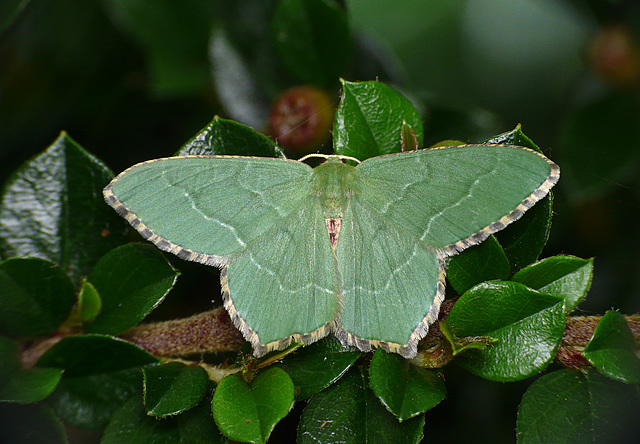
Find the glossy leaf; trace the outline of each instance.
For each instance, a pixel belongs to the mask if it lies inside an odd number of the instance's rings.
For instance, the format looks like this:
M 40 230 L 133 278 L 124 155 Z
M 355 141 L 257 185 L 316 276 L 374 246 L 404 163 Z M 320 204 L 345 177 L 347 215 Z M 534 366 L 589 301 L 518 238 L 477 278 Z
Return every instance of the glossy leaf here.
M 336 154 L 354 157 L 362 161 L 368 158 L 391 153 L 398 153 L 402 151 L 403 125 L 409 124 L 416 135 L 418 147 L 423 145 L 423 131 L 421 117 L 409 100 L 385 84 L 376 81 L 360 82 L 350 82 L 342 80 L 343 91 L 341 100 L 335 115 L 334 130 L 334 149 Z
M 209 382 L 208 374 L 201 366 L 189 366 L 176 362 L 171 362 L 166 364 L 150 367 L 143 369 L 144 383 L 144 402 L 148 415 L 161 418 L 178 414 L 193 407 L 199 403 L 205 395 Z
M 508 259 L 511 266 L 511 273 L 515 273 L 522 268 L 536 261 L 539 257 L 548 239 L 551 227 L 552 209 L 552 196 L 548 194 L 520 219 L 517 224 L 513 224 L 502 231 L 495 234 L 496 238 L 502 247 Z
M 444 399 L 446 395 L 446 389 L 442 377 L 435 372 L 413 365 L 408 361 L 395 354 L 389 354 L 380 349 L 374 353 L 369 370 L 371 387 L 376 395 L 387 409 L 397 417 L 399 421 L 404 421 L 423 413 L 432 408 Z
M 539 372 L 551 362 L 564 333 L 564 302 L 562 298 L 543 294 L 517 283 L 507 281 L 483 283 L 466 292 L 454 305 L 447 319 L 448 324 L 452 327 L 456 336 L 460 338 L 470 336 L 486 336 L 499 340 L 481 350 L 469 350 L 457 357 L 457 362 L 466 369 L 484 378 L 499 381 L 512 381 L 526 378 Z
M 640 394 L 636 387 L 612 381 L 594 371 L 587 374 L 570 370 L 561 370 L 543 376 L 535 381 L 528 389 L 524 395 L 518 411 L 517 436 L 519 444 L 567 443 L 634 442 L 640 431 L 637 422 L 637 413 L 640 409 Z
M 71 281 L 60 267 L 48 261 L 36 258 L 13 258 L 0 262 L 0 333 L 12 336 L 28 336 L 35 337 L 54 333 L 70 314 L 76 299 Z
M 97 333 L 117 334 L 137 324 L 164 299 L 175 283 L 179 273 L 158 250 L 147 244 L 139 243 L 130 243 L 117 248 L 108 253 L 97 263 L 89 277 L 93 285 L 99 292 L 102 302 L 101 310 L 94 320 L 86 324 L 84 329 L 88 332 Z
M 144 406 L 140 397 L 134 395 L 114 412 L 104 432 L 101 444 L 115 444 L 128 443 L 133 444 L 166 443 L 180 443 L 180 435 L 178 427 L 173 419 L 160 420 L 146 414 Z
M 126 225 L 96 198 L 114 174 L 97 159 L 82 148 L 63 132 L 50 147 L 21 166 L 7 182 L 0 198 L 0 257 L 27 256 L 36 257 L 52 261 L 68 272 L 73 281 L 77 283 L 88 274 L 98 258 L 114 247 L 125 242 Z
M 204 403 L 178 416 L 159 419 L 148 415 L 140 397 L 135 395 L 130 399 L 122 404 L 120 408 L 114 413 L 105 430 L 101 444 L 115 444 L 126 443 L 135 444 L 166 443 L 213 444 L 222 443 L 223 439 L 216 427 L 211 415 L 210 404 Z
M 242 124 L 216 116 L 210 123 L 184 145 L 176 154 L 177 156 L 194 155 L 234 155 L 285 158 L 284 152 L 269 138 Z
M 551 226 L 552 210 L 552 195 L 550 194 L 543 199 L 516 224 L 513 224 L 497 234 L 496 237 L 503 249 L 511 265 L 511 273 L 515 273 L 525 266 L 537 260 L 548 239 Z M 514 129 L 487 140 L 485 144 L 505 144 L 522 146 L 542 152 L 538 146 L 527 136 L 523 133 L 521 128 L 519 124 Z
M 472 287 L 482 282 L 490 280 L 505 280 L 509 278 L 510 272 L 510 265 L 506 256 L 502 248 L 493 235 L 482 243 L 466 250 L 451 259 L 448 266 L 447 277 L 454 289 L 460 294 L 464 293 Z
M 16 404 L 0 403 L 0 442 L 11 444 L 67 444 L 68 440 L 62 423 L 51 409 L 41 404 L 34 404 L 22 405 Z
M 178 415 L 176 419 L 180 432 L 181 442 L 192 444 L 206 444 L 229 443 L 228 439 L 223 436 L 218 429 L 212 416 L 211 401 L 211 396 L 208 396 L 195 407 L 182 414 Z
M 104 191 L 105 199 L 145 237 L 161 249 L 177 254 L 180 258 L 222 268 L 223 304 L 258 356 L 287 347 L 293 341 L 310 344 L 334 331 L 343 344 L 358 346 L 363 352 L 377 346 L 413 358 L 418 343 L 436 317 L 445 292 L 443 283 L 445 258 L 480 242 L 518 218 L 550 189 L 558 178 L 558 167 L 532 150 L 506 146 L 470 145 L 400 153 L 368 159 L 355 167 L 343 162 L 340 156 L 330 156 L 316 168 L 291 160 L 251 157 L 176 157 L 144 162 L 124 171 Z M 495 192 L 508 184 L 508 191 Z M 92 276 L 91 281 L 102 291 Z
M 294 383 L 296 400 L 303 400 L 331 385 L 343 375 L 354 363 L 361 353 L 357 351 L 351 351 L 343 346 L 334 337 L 328 337 L 307 347 L 300 348 L 294 353 L 289 355 L 281 362 L 276 365 L 286 371 Z
M 528 147 L 537 151 L 542 152 L 538 146 L 527 136 L 523 132 L 520 123 L 514 129 L 503 133 L 486 140 L 484 143 L 489 144 L 500 144 L 520 146 Z
M 22 369 L 19 361 L 20 357 L 20 353 L 17 344 L 5 337 L 0 337 L 0 402 L 35 403 L 47 397 L 54 390 L 60 379 L 62 374 L 62 370 L 56 369 L 41 369 L 37 368 L 29 369 Z
M 604 375 L 608 377 L 622 382 L 634 384 L 640 383 L 640 360 L 636 354 L 637 347 L 632 333 L 623 315 L 615 311 L 608 311 L 599 322 L 590 341 L 581 354 Z
M 101 430 L 107 423 L 110 417 L 122 402 L 134 394 L 142 397 L 142 381 L 141 366 L 158 362 L 157 359 L 138 347 L 125 341 L 107 336 L 97 335 L 68 336 L 50 348 L 39 360 L 36 366 L 61 368 L 65 370 L 62 380 L 54 392 L 47 400 L 64 421 L 77 427 Z
M 315 395 L 310 399 L 302 414 L 298 428 L 298 444 L 325 442 L 336 442 L 352 444 L 369 442 L 419 443 L 423 437 L 424 414 L 400 423 L 396 417 L 387 410 L 369 387 L 367 379 L 357 369 L 353 368 L 335 384 Z
M 280 0 L 274 10 L 270 32 L 274 48 L 281 62 L 303 83 L 310 83 L 324 88 L 332 87 L 344 73 L 351 53 L 351 38 L 346 13 L 342 7 L 334 0 Z
M 238 375 L 231 375 L 226 377 L 217 385 L 212 404 L 213 416 L 218 427 L 223 434 L 232 440 L 255 443 L 265 443 L 276 424 L 290 411 L 294 400 L 294 388 L 291 379 L 281 368 L 271 368 L 259 373 L 249 386 Z
M 565 298 L 565 309 L 567 313 L 573 310 L 585 297 L 590 287 L 593 275 L 593 259 L 582 259 L 570 256 L 555 256 L 540 261 L 521 270 L 512 277 L 512 281 L 518 282 L 543 293 Z

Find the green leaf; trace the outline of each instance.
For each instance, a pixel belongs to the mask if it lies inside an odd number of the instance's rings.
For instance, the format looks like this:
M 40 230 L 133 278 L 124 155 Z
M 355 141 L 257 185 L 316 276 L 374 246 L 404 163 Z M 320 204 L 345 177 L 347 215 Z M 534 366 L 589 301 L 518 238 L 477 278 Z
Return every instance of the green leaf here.
M 421 117 L 410 101 L 387 85 L 376 81 L 358 82 L 349 82 L 342 79 L 343 94 L 335 116 L 334 127 L 334 149 L 336 154 L 354 157 L 362 161 L 368 158 L 383 154 L 398 153 L 402 151 L 403 122 L 408 123 L 416 135 L 419 147 L 423 144 L 423 130 Z
M 538 146 L 527 136 L 523 132 L 520 123 L 514 129 L 498 135 L 489 139 L 484 142 L 486 144 L 501 144 L 506 145 L 521 146 L 533 149 L 539 152 L 542 152 Z
M 125 402 L 113 415 L 105 430 L 101 444 L 119 444 L 123 443 L 138 444 L 160 443 L 209 444 L 223 443 L 223 438 L 217 429 L 211 415 L 210 403 L 203 403 L 188 411 L 175 417 L 160 419 L 147 415 L 140 396 L 135 395 Z
M 6 404 L 0 403 L 0 442 L 9 444 L 67 444 L 68 442 L 63 425 L 50 408 L 39 404 L 22 405 L 16 404 Z
M 196 155 L 234 155 L 285 158 L 284 152 L 270 139 L 245 125 L 216 116 L 208 125 L 201 130 L 177 152 L 175 156 Z
M 294 383 L 296 400 L 303 400 L 333 384 L 350 368 L 360 355 L 360 352 L 355 352 L 341 345 L 339 341 L 333 337 L 328 337 L 307 347 L 301 348 L 289 355 L 280 363 L 276 365 L 286 371 Z
M 159 420 L 147 415 L 141 399 L 138 395 L 134 395 L 113 413 L 108 425 L 105 429 L 101 444 L 117 444 L 128 443 L 132 444 L 167 443 L 181 443 L 179 430 L 174 419 Z
M 566 314 L 571 312 L 585 297 L 590 287 L 593 275 L 593 259 L 583 259 L 571 256 L 554 256 L 535 263 L 521 270 L 512 277 L 512 281 L 521 283 L 540 292 L 564 298 Z
M 36 257 L 52 261 L 65 270 L 76 284 L 89 273 L 96 261 L 110 249 L 125 242 L 126 226 L 99 198 L 102 189 L 114 175 L 102 162 L 86 152 L 63 132 L 50 147 L 21 166 L 7 182 L 0 198 L 0 257 L 27 256 Z
M 148 414 L 160 418 L 178 414 L 193 407 L 199 403 L 205 395 L 209 382 L 208 374 L 201 366 L 189 366 L 176 362 L 166 364 L 148 367 L 143 369 L 144 383 L 144 403 Z
M 551 226 L 552 210 L 552 195 L 549 194 L 524 215 L 522 219 L 496 234 L 497 239 L 503 248 L 511 265 L 511 272 L 515 273 L 523 267 L 537 260 L 548 239 Z M 542 152 L 538 146 L 527 136 L 523 133 L 519 123 L 513 130 L 503 133 L 484 142 L 486 144 L 502 144 L 522 146 Z
M 80 320 L 84 322 L 92 320 L 98 315 L 102 307 L 102 301 L 98 292 L 94 285 L 85 278 L 82 282 L 78 298 L 78 301 Z
M 571 370 L 561 370 L 543 376 L 535 381 L 528 389 L 524 395 L 518 411 L 517 436 L 519 444 L 552 443 L 597 443 L 632 442 L 633 433 L 638 431 L 637 419 L 640 408 L 640 394 L 636 387 L 609 380 L 593 371 L 586 374 Z
M 47 335 L 55 332 L 70 314 L 76 299 L 71 281 L 60 267 L 48 261 L 36 258 L 13 258 L 0 262 L 0 333 L 12 336 L 21 336 L 34 337 Z
M 397 417 L 399 421 L 404 421 L 427 411 L 442 401 L 446 395 L 446 389 L 442 378 L 438 373 L 413 365 L 407 360 L 396 354 L 390 354 L 379 348 L 374 354 L 369 369 L 371 387 L 376 395 L 387 409 Z
M 89 279 L 98 291 L 102 300 L 102 309 L 96 318 L 85 326 L 86 332 L 113 334 L 119 333 L 135 325 L 139 322 L 161 302 L 174 285 L 179 273 L 167 260 L 164 255 L 151 245 L 144 243 L 130 243 L 117 248 L 109 252 L 97 263 L 92 272 Z
M 22 369 L 20 363 L 20 353 L 17 345 L 8 338 L 0 337 L 0 402 L 34 403 L 39 401 L 50 395 L 60 380 L 62 374 L 62 370 L 56 369 Z
M 192 444 L 215 444 L 229 441 L 223 437 L 218 429 L 212 416 L 211 401 L 211 396 L 208 395 L 205 400 L 201 402 L 195 407 L 182 414 L 178 415 L 176 419 L 180 432 L 181 442 Z
M 310 399 L 302 414 L 298 428 L 298 444 L 325 442 L 336 442 L 354 444 L 366 442 L 397 443 L 419 443 L 423 437 L 424 414 L 400 423 L 394 415 L 387 411 L 370 388 L 366 376 L 357 369 L 353 368 L 335 384 L 315 395 Z
M 458 356 L 457 362 L 471 372 L 487 379 L 499 381 L 511 381 L 523 379 L 538 373 L 550 363 L 561 340 L 564 330 L 564 306 L 563 299 L 537 292 L 521 284 L 507 281 L 483 283 L 466 292 L 454 305 L 447 319 L 457 337 L 478 336 L 488 336 L 499 341 L 481 350 L 471 350 Z
M 551 227 L 552 211 L 552 195 L 548 194 L 532 208 L 519 220 L 496 234 L 496 238 L 502 247 L 511 265 L 511 273 L 515 273 L 523 267 L 536 261 L 540 255 L 548 239 Z
M 38 367 L 53 367 L 65 369 L 64 378 L 107 373 L 158 362 L 156 358 L 137 346 L 121 339 L 104 335 L 89 334 L 85 335 L 65 337 L 44 353 L 37 362 Z
M 65 369 L 62 380 L 54 392 L 47 400 L 65 422 L 79 427 L 100 430 L 104 427 L 115 410 L 125 400 L 135 393 L 141 397 L 142 381 L 141 366 L 158 362 L 159 360 L 133 344 L 113 337 L 98 335 L 84 335 L 64 338 L 45 353 L 36 364 L 40 367 L 55 367 Z
M 591 339 L 581 354 L 604 375 L 610 378 L 626 383 L 636 384 L 640 383 L 640 360 L 636 355 L 636 346 L 633 335 L 623 315 L 615 311 L 607 311 L 598 324 Z
M 279 0 L 273 15 L 270 32 L 274 48 L 282 63 L 303 83 L 309 83 L 326 88 L 332 87 L 345 70 L 351 54 L 351 38 L 346 13 L 334 0 Z
M 510 264 L 502 248 L 493 235 L 482 243 L 465 250 L 450 260 L 447 271 L 447 278 L 455 290 L 460 294 L 464 293 L 472 287 L 482 282 L 490 280 L 505 280 L 509 278 L 510 272 Z
M 294 399 L 294 388 L 293 383 L 287 373 L 278 368 L 271 368 L 265 371 L 260 372 L 249 386 L 237 375 L 226 376 L 217 386 L 214 395 L 212 406 L 213 416 L 218 427 L 223 434 L 232 440 L 255 443 L 265 443 L 275 426 L 291 409 Z
M 114 23 L 120 26 L 122 30 L 131 35 L 144 52 L 152 90 L 154 94 L 165 99 L 187 95 L 196 95 L 209 86 L 209 68 L 206 55 L 211 21 L 213 17 L 211 1 L 203 0 L 192 0 L 187 5 L 171 2 L 109 0 L 106 4 L 109 8 Z

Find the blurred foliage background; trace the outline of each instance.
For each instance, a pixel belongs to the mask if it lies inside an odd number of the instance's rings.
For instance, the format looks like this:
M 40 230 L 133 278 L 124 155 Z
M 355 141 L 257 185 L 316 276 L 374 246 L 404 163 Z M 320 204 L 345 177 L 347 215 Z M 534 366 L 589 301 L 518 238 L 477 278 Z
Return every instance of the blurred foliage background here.
M 583 314 L 602 313 L 613 306 L 625 313 L 640 312 L 640 3 L 635 1 L 457 0 L 353 0 L 341 2 L 318 0 L 319 8 L 312 16 L 284 16 L 278 10 L 287 0 L 191 1 L 147 0 L 7 0 L 0 5 L 0 178 L 2 182 L 25 160 L 46 148 L 63 129 L 117 172 L 141 160 L 171 155 L 216 115 L 234 119 L 267 133 L 269 109 L 280 92 L 297 85 L 313 84 L 326 90 L 333 100 L 338 97 L 339 75 L 349 80 L 385 80 L 408 96 L 423 114 L 426 147 L 443 139 L 478 142 L 521 124 L 524 132 L 561 166 L 562 176 L 555 192 L 555 219 L 545 256 L 561 253 L 596 258 L 594 285 L 580 309 Z M 432 438 L 462 439 L 467 432 L 490 441 L 512 440 L 517 405 L 525 386 L 493 384 L 448 368 L 449 400 L 427 414 L 427 426 Z M 306 37 L 288 26 L 314 30 Z

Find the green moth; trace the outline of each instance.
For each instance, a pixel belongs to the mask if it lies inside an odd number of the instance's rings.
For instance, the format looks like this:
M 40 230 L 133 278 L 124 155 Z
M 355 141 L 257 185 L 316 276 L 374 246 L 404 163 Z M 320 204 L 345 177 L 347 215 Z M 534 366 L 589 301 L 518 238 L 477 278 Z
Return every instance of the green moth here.
M 417 344 L 437 317 L 444 295 L 446 262 L 449 257 L 480 242 L 517 219 L 548 193 L 559 178 L 559 167 L 538 152 L 520 147 L 497 145 L 468 145 L 412 151 L 370 158 L 354 166 L 344 162 L 345 156 L 326 156 L 326 161 L 313 169 L 302 161 L 274 158 L 222 156 L 188 156 L 157 159 L 135 165 L 117 176 L 104 190 L 105 201 L 155 246 L 185 259 L 221 268 L 224 304 L 236 326 L 252 344 L 256 355 L 284 348 L 294 340 L 309 344 L 332 332 L 345 344 L 355 345 L 364 352 L 378 346 L 408 358 L 416 356 Z

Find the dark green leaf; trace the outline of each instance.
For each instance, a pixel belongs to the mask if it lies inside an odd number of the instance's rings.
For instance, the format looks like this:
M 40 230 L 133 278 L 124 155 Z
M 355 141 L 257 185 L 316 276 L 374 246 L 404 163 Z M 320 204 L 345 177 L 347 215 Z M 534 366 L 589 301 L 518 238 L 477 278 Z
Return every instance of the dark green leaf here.
M 525 213 L 523 217 L 516 222 L 508 226 L 503 230 L 495 234 L 496 238 L 502 247 L 511 265 L 511 272 L 514 273 L 527 265 L 532 263 L 538 259 L 548 239 L 551 226 L 552 210 L 552 194 L 550 193 L 533 207 Z
M 108 253 L 97 263 L 92 272 L 89 279 L 98 291 L 102 300 L 102 309 L 96 318 L 85 326 L 85 331 L 97 333 L 117 334 L 135 325 L 140 321 L 162 301 L 174 284 L 179 274 L 171 265 L 160 251 L 150 244 L 144 243 L 130 243 L 117 248 Z
M 565 298 L 565 309 L 567 313 L 573 310 L 585 297 L 590 287 L 593 274 L 593 259 L 583 259 L 571 256 L 554 256 L 535 263 L 521 270 L 513 276 L 511 280 L 518 282 L 543 293 Z
M 51 262 L 36 258 L 12 258 L 0 263 L 0 333 L 12 336 L 29 336 L 34 337 L 54 333 L 70 314 L 76 299 L 71 281 L 60 267 Z
M 181 156 L 188 155 L 232 155 L 285 158 L 284 154 L 272 140 L 247 126 L 233 121 L 220 118 L 216 116 L 210 123 L 184 145 L 175 155 Z
M 403 119 L 402 127 L 401 148 L 402 152 L 418 150 L 418 149 L 422 148 L 419 143 L 418 138 L 414 130 L 410 124 Z
M 176 417 L 176 419 L 180 431 L 181 443 L 188 444 L 214 444 L 223 442 L 223 437 L 217 427 L 212 416 L 211 405 L 211 396 L 207 396 L 207 398 L 195 407 Z
M 134 395 L 115 412 L 105 430 L 102 444 L 109 443 L 152 444 L 156 443 L 211 444 L 222 443 L 222 437 L 216 427 L 211 414 L 210 402 L 200 404 L 187 412 L 174 417 L 159 419 L 147 415 L 140 396 Z
M 211 1 L 203 0 L 192 0 L 187 5 L 171 2 L 109 0 L 107 4 L 110 8 L 114 22 L 131 35 L 144 50 L 152 89 L 155 94 L 164 98 L 198 94 L 209 85 L 209 68 L 206 55 L 210 28 L 210 22 L 213 17 Z
M 458 356 L 458 362 L 466 369 L 484 378 L 499 381 L 511 381 L 523 379 L 541 371 L 550 363 L 561 340 L 564 330 L 564 299 L 537 292 L 521 284 L 507 281 L 483 283 L 466 292 L 454 305 L 447 319 L 457 337 L 486 336 L 499 340 L 481 350 L 470 350 Z
M 539 152 L 542 152 L 538 146 L 527 136 L 524 134 L 519 123 L 513 130 L 503 133 L 497 136 L 493 137 L 489 139 L 484 142 L 486 144 L 501 144 L 508 145 L 521 146 L 533 149 Z
M 37 363 L 38 367 L 53 367 L 65 369 L 65 378 L 80 376 L 87 376 L 140 367 L 149 364 L 159 362 L 156 358 L 137 346 L 121 339 L 104 335 L 91 334 L 79 336 L 70 336 L 63 339 L 44 353 Z
M 548 239 L 551 224 L 552 210 L 552 196 L 550 194 L 539 202 L 518 221 L 495 235 L 503 248 L 511 265 L 511 272 L 515 273 L 523 267 L 537 260 Z M 522 132 L 520 124 L 514 129 L 485 141 L 486 144 L 503 144 L 521 146 L 529 148 L 542 152 L 534 142 Z
M 340 104 L 336 112 L 334 124 L 334 149 L 336 154 L 354 157 L 362 161 L 370 157 L 374 157 L 378 155 L 401 152 L 402 146 L 403 122 L 408 123 L 415 133 L 418 141 L 418 146 L 422 146 L 423 138 L 422 122 L 419 114 L 410 101 L 387 85 L 376 81 L 358 82 L 350 82 L 342 80 L 343 92 Z
M 189 366 L 176 362 L 172 362 L 163 365 L 153 366 L 143 369 L 144 381 L 144 402 L 148 414 L 160 418 L 178 414 L 193 407 L 201 401 L 205 394 L 209 383 L 208 373 L 201 366 Z
M 334 0 L 280 0 L 274 12 L 271 24 L 271 37 L 276 52 L 283 64 L 304 83 L 310 83 L 325 88 L 332 87 L 344 72 L 351 54 L 351 38 L 346 13 Z
M 592 199 L 601 195 L 612 187 L 616 187 L 625 182 L 637 178 L 638 166 L 640 162 L 640 132 L 636 131 L 640 123 L 640 105 L 634 95 L 617 94 L 602 98 L 577 109 L 568 118 L 562 130 L 559 155 L 560 164 L 563 168 L 563 183 L 574 199 Z
M 62 380 L 52 395 L 47 399 L 64 421 L 81 428 L 100 430 L 104 427 L 115 410 L 125 400 L 134 394 L 139 394 L 141 399 L 142 377 L 140 366 L 157 362 L 156 358 L 134 345 L 113 337 L 97 335 L 85 335 L 64 338 L 45 353 L 36 364 L 42 367 L 56 367 L 66 369 Z
M 37 402 L 47 397 L 54 390 L 60 379 L 62 374 L 62 370 L 56 369 L 22 369 L 19 361 L 20 357 L 18 346 L 10 338 L 0 337 L 0 401 L 5 402 L 32 403 Z
M 67 444 L 68 441 L 62 424 L 51 409 L 41 405 L 30 405 L 8 404 L 0 403 L 0 442 L 10 444 Z
M 331 336 L 309 346 L 298 349 L 295 353 L 288 355 L 282 362 L 277 365 L 288 373 L 294 383 L 296 400 L 305 399 L 331 385 L 347 371 L 360 355 L 360 352 L 350 351 L 341 345 L 337 339 Z
M 447 278 L 455 290 L 461 294 L 465 292 L 474 286 L 482 282 L 490 280 L 505 280 L 509 278 L 510 272 L 510 265 L 502 248 L 494 236 L 490 236 L 487 240 L 480 244 L 468 249 L 453 257 L 450 261 L 447 270 Z
M 379 349 L 374 353 L 369 370 L 371 386 L 374 392 L 388 410 L 394 414 L 401 422 L 427 411 L 443 400 L 446 395 L 446 389 L 442 378 L 435 372 L 413 365 L 407 360 L 396 354 L 386 353 L 383 349 Z
M 311 398 L 302 414 L 298 429 L 298 444 L 319 442 L 357 444 L 365 442 L 396 443 L 419 443 L 423 435 L 424 414 L 400 423 L 394 415 L 387 411 L 369 387 L 367 379 L 358 369 L 352 368 L 335 384 Z
M 102 190 L 114 175 L 107 167 L 62 133 L 54 143 L 42 153 L 23 164 L 6 183 L 0 202 L 0 256 L 4 258 L 19 256 L 30 256 L 50 260 L 65 269 L 75 283 L 79 283 L 82 277 L 86 276 L 99 258 L 114 247 L 125 242 L 126 223 L 101 200 Z
M 563 370 L 547 374 L 534 382 L 524 395 L 518 411 L 517 432 L 518 444 L 552 443 L 605 443 L 636 442 L 640 431 L 637 420 L 640 409 L 640 394 L 637 387 L 612 381 L 593 371 L 586 374 L 570 370 Z
M 212 404 L 213 416 L 218 427 L 223 434 L 232 440 L 255 443 L 265 443 L 275 426 L 291 409 L 294 399 L 294 390 L 293 383 L 287 373 L 279 368 L 271 368 L 262 372 L 248 386 L 238 375 L 231 375 L 226 377 L 217 385 Z
M 636 346 L 633 335 L 623 315 L 615 311 L 608 311 L 602 318 L 598 324 L 591 339 L 582 353 L 603 375 L 622 382 L 636 384 L 640 383 L 640 360 L 636 355 Z
M 137 444 L 172 444 L 180 442 L 180 432 L 174 419 L 159 420 L 147 415 L 142 400 L 138 395 L 135 395 L 113 413 L 113 414 L 104 432 L 101 444 L 120 444 L 124 443 Z

